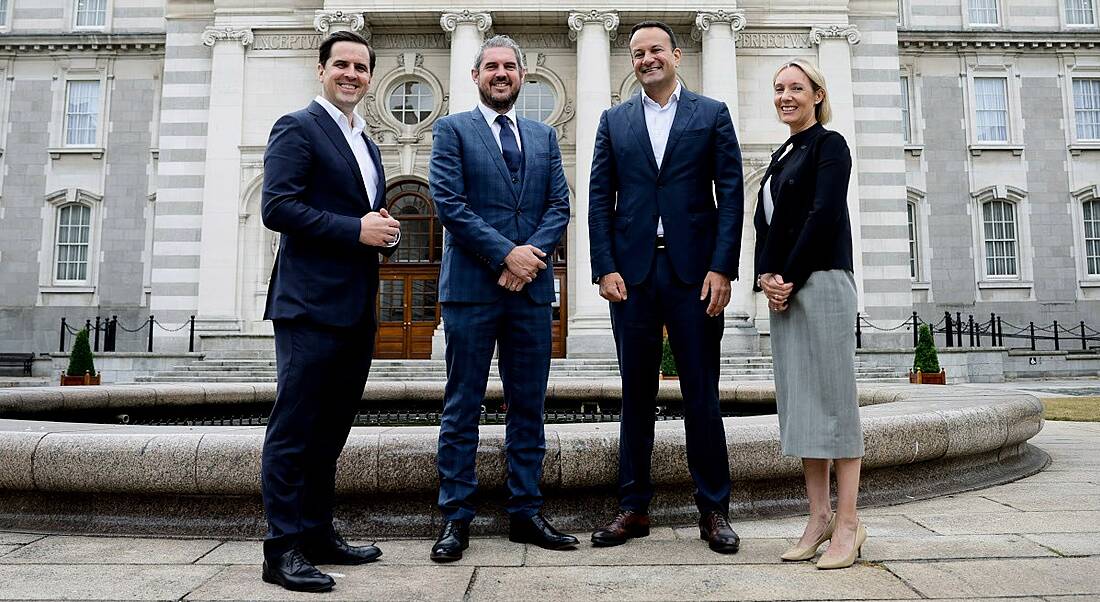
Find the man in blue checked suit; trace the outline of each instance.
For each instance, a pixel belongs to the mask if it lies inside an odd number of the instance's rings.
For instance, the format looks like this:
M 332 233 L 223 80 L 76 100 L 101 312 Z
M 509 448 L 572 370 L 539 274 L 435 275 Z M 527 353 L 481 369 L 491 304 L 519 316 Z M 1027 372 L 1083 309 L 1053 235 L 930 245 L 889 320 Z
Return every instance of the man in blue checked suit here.
M 477 487 L 475 468 L 479 418 L 494 348 L 499 345 L 499 368 L 508 410 L 505 442 L 510 540 L 555 549 L 573 547 L 578 540 L 555 530 L 541 514 L 543 500 L 539 487 L 544 450 L 543 408 L 551 353 L 551 304 L 555 298 L 552 257 L 569 220 L 568 191 L 555 131 L 547 125 L 517 116 L 514 106 L 525 76 L 522 50 L 506 35 L 485 40 L 475 60 L 471 75 L 479 90 L 480 104 L 471 111 L 451 115 L 435 123 L 429 181 L 438 216 L 446 230 L 439 296 L 446 337 L 447 382 L 439 438 L 438 467 L 441 482 L 438 503 L 445 522 L 429 557 L 438 562 L 458 560 L 468 546 L 469 524 L 476 512 L 470 499 Z

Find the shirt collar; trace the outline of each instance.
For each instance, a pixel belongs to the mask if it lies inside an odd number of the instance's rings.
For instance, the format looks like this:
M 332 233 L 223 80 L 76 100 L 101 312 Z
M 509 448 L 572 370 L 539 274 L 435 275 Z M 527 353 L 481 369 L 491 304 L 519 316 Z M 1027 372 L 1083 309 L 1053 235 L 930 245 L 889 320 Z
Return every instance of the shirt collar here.
M 480 101 L 478 107 L 483 117 L 489 125 L 492 125 L 500 114 L 496 111 L 490 108 Z M 505 115 L 511 120 L 512 124 L 518 128 L 517 113 L 513 104 Z
M 649 105 L 652 108 L 660 110 L 669 108 L 670 107 L 677 103 L 682 91 L 682 85 L 677 79 L 677 84 L 667 104 L 663 108 L 655 101 L 648 96 L 642 88 L 641 92 L 642 102 Z
M 353 112 L 353 121 L 349 126 L 346 115 L 332 103 L 319 94 L 314 100 L 321 105 L 342 130 L 346 129 L 350 129 L 353 134 L 357 134 L 363 131 L 365 127 L 365 121 L 358 113 Z

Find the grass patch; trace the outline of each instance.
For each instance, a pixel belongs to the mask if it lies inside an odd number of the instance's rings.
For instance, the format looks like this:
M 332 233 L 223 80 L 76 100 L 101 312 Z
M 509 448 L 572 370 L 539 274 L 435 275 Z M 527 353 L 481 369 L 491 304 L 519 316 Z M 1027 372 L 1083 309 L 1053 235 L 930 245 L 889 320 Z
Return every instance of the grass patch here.
M 1044 418 L 1048 420 L 1075 421 L 1081 421 L 1096 422 L 1100 421 L 1100 396 L 1090 397 L 1073 397 L 1041 398 L 1044 409 Z

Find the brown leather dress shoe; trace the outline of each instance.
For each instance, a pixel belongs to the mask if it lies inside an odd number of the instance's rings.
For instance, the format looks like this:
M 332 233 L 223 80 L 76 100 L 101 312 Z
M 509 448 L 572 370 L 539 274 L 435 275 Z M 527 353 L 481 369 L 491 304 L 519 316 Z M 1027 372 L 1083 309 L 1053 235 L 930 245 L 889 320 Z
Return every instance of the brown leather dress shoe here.
M 648 536 L 650 531 L 650 520 L 648 514 L 627 510 L 621 510 L 609 524 L 598 529 L 592 534 L 591 539 L 594 546 L 599 547 L 613 546 L 625 543 L 630 539 Z
M 705 513 L 701 518 L 699 523 L 700 531 L 700 538 L 708 542 L 710 549 L 716 552 L 729 554 L 736 553 L 739 548 L 739 537 L 733 530 L 726 516 L 719 512 L 713 511 Z

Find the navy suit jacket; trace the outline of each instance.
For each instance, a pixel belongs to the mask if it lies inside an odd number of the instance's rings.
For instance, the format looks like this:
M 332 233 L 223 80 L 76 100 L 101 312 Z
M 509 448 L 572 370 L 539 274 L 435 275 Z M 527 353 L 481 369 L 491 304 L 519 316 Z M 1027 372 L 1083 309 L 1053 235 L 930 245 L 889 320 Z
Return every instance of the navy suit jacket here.
M 429 181 L 438 216 L 446 232 L 440 284 L 440 302 L 489 303 L 509 292 L 498 284 L 505 258 L 516 245 L 531 244 L 546 253 L 544 260 L 549 266 L 522 289 L 535 303 L 551 303 L 555 298 L 552 257 L 569 221 L 569 193 L 555 130 L 545 124 L 520 117 L 517 122 L 524 160 L 523 177 L 514 183 L 492 131 L 479 109 L 447 116 L 434 124 Z
M 364 135 L 371 158 L 378 172 L 375 206 L 370 205 L 359 166 L 342 132 L 327 111 L 315 101 L 306 108 L 283 116 L 273 126 L 265 153 L 262 201 L 262 218 L 266 227 L 282 234 L 270 280 L 264 319 L 301 319 L 322 325 L 342 327 L 373 323 L 378 282 L 379 253 L 389 255 L 396 249 L 368 246 L 359 242 L 361 216 L 384 206 L 386 186 L 378 147 Z
M 608 273 L 619 272 L 629 286 L 646 279 L 653 261 L 658 217 L 662 219 L 669 257 L 678 278 L 687 284 L 702 283 L 708 271 L 718 272 L 736 280 L 742 232 L 744 198 L 740 149 L 726 104 L 682 89 L 659 171 L 654 157 L 645 120 L 640 93 L 602 114 L 597 132 L 590 180 L 589 221 L 593 281 Z

